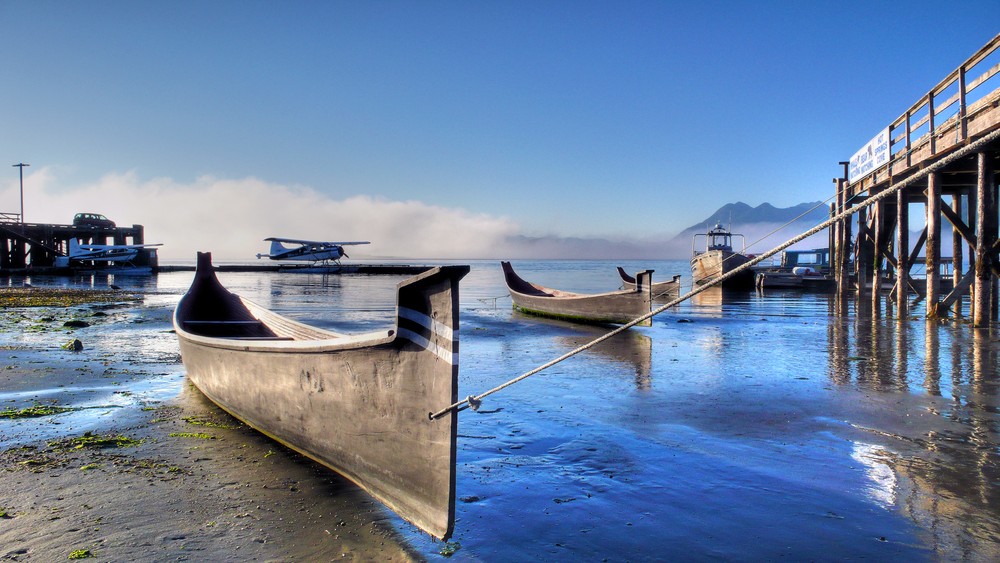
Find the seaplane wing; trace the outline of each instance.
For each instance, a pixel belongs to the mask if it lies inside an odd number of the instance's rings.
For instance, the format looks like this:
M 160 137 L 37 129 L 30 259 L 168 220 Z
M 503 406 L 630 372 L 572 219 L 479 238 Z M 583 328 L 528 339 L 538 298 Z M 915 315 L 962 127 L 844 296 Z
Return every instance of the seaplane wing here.
M 316 262 L 337 261 L 342 257 L 348 257 L 342 247 L 349 245 L 371 244 L 369 241 L 319 241 L 274 237 L 269 237 L 264 241 L 271 241 L 270 253 L 264 254 L 257 254 L 258 259 L 266 257 L 272 260 L 295 260 Z M 285 246 L 285 244 L 294 245 L 296 246 Z
M 364 244 L 370 244 L 370 241 L 349 241 L 345 242 L 315 241 L 298 239 L 294 239 L 273 237 L 270 237 L 263 240 L 268 241 L 276 241 L 282 243 L 306 245 L 331 246 L 359 245 Z

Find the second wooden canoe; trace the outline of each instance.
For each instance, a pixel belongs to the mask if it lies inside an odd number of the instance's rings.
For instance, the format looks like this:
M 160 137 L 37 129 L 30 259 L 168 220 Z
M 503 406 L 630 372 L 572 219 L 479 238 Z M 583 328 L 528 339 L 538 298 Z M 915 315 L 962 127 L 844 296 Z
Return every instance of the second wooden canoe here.
M 516 274 L 509 262 L 505 261 L 501 263 L 507 287 L 513 302 L 514 308 L 527 313 L 585 323 L 618 324 L 625 324 L 650 312 L 652 301 L 651 280 L 652 270 L 641 271 L 636 275 L 637 288 L 596 294 L 583 294 L 554 289 L 525 281 Z M 639 326 L 651 326 L 651 319 L 646 319 Z

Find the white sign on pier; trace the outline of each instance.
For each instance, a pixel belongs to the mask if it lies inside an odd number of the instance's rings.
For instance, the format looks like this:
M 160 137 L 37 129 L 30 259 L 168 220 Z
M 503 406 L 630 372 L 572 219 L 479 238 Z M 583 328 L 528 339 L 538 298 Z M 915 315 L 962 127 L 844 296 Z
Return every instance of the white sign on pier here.
M 851 157 L 849 165 L 848 179 L 851 183 L 881 167 L 889 162 L 890 150 L 889 142 L 890 138 L 890 128 L 887 127 Z

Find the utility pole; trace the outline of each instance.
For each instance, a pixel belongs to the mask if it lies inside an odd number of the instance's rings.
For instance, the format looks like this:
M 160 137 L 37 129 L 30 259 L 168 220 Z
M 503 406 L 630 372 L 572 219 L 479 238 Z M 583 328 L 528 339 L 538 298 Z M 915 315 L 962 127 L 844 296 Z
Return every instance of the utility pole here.
M 15 167 L 19 167 L 20 179 L 20 221 L 22 225 L 25 223 L 24 218 L 23 193 L 23 168 L 26 166 L 30 166 L 30 164 L 20 163 L 11 166 Z

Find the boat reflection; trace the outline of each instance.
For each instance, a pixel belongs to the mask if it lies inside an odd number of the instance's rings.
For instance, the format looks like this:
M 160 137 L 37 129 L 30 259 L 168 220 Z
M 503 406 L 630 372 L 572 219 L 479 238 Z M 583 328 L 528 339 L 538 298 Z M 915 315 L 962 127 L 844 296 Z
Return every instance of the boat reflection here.
M 734 290 L 718 287 L 711 287 L 691 297 L 691 302 L 695 309 L 701 309 L 707 312 L 720 312 L 724 306 L 734 304 L 744 303 L 755 294 L 746 291 Z
M 587 353 L 594 353 L 628 367 L 634 374 L 636 390 L 648 390 L 652 388 L 651 368 L 652 364 L 652 339 L 646 335 L 636 331 L 624 331 L 590 348 Z M 570 350 L 584 345 L 603 334 L 596 331 L 592 334 L 586 334 L 556 337 L 556 341 Z

